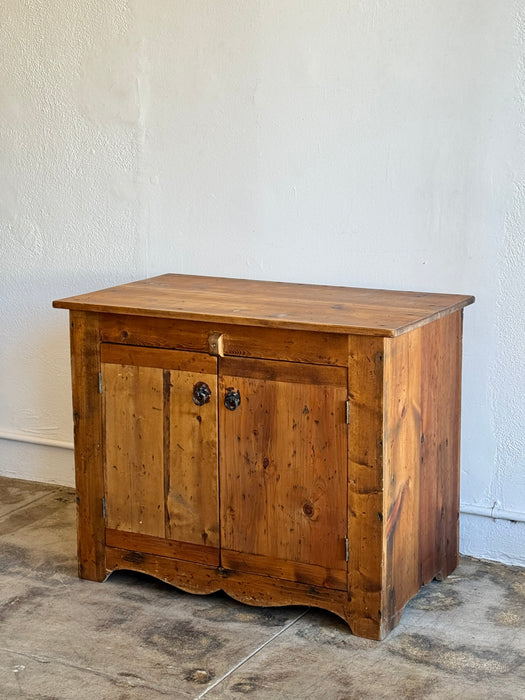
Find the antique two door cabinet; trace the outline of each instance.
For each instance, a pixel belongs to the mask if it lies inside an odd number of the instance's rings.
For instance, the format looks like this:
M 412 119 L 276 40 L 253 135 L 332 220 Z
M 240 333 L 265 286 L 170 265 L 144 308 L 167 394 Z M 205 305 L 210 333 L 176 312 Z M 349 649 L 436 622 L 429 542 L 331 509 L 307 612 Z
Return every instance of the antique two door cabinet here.
M 70 309 L 78 526 L 79 576 L 99 582 L 117 568 L 145 572 L 189 592 L 204 594 L 221 589 L 240 602 L 268 606 L 297 604 L 325 608 L 345 619 L 355 635 L 379 640 L 398 623 L 404 605 L 426 582 L 449 575 L 458 562 L 458 529 L 462 308 L 475 300 L 469 296 L 373 290 L 200 277 L 170 274 L 53 302 L 55 307 Z

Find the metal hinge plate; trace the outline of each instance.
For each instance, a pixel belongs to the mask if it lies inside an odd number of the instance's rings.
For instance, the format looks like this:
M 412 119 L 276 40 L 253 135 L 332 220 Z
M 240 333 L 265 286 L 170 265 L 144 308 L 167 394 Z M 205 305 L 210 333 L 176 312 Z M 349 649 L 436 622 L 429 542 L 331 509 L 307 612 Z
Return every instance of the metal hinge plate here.
M 106 519 L 106 504 L 105 497 L 103 497 L 102 500 L 102 511 L 103 519 Z
M 350 423 L 350 399 L 347 399 L 345 403 L 345 422 L 348 426 Z
M 348 537 L 345 537 L 345 561 L 348 562 L 349 562 L 349 541 Z
M 103 393 L 102 384 L 102 374 L 100 371 L 98 374 L 98 390 L 101 395 Z

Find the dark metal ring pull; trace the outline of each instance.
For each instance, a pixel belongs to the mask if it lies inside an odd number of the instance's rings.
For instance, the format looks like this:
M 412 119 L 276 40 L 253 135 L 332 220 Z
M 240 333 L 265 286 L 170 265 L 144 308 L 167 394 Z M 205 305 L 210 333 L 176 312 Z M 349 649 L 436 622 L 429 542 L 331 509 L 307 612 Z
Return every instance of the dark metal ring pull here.
M 208 385 L 204 382 L 199 382 L 194 385 L 193 390 L 193 401 L 196 406 L 201 406 L 209 402 L 211 395 L 211 391 Z
M 226 394 L 224 400 L 224 404 L 227 409 L 233 412 L 240 404 L 241 399 L 239 391 L 235 390 L 232 386 L 226 389 Z

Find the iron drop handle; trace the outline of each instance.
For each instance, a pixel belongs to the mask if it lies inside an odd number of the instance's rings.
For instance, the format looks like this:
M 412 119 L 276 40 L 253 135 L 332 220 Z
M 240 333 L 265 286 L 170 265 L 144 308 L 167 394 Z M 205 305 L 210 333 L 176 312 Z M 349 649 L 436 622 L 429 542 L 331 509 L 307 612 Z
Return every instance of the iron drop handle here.
M 227 409 L 233 412 L 240 404 L 241 399 L 239 391 L 235 390 L 232 386 L 226 389 L 226 394 L 224 400 L 224 404 Z
M 194 404 L 198 406 L 202 406 L 210 401 L 211 391 L 208 385 L 204 382 L 199 382 L 194 385 L 193 392 L 193 400 Z

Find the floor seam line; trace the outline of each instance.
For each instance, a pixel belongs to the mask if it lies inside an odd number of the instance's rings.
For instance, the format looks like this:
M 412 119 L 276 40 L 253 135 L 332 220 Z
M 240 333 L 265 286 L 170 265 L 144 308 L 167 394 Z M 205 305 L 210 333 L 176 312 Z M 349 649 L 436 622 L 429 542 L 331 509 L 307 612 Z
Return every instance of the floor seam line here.
M 14 514 L 27 508 L 44 499 L 54 495 L 62 490 L 61 488 L 56 488 L 51 491 L 36 498 L 32 500 L 27 503 L 7 512 L 0 516 L 0 521 L 4 520 Z
M 201 700 L 206 694 L 219 685 L 242 666 L 256 655 L 277 638 L 285 632 L 309 612 L 310 608 L 305 609 L 299 616 L 288 623 L 281 629 L 273 635 L 253 651 L 240 661 L 221 677 L 200 694 L 193 699 L 195 700 Z
M 73 663 L 57 657 L 52 657 L 25 652 L 3 647 L 0 647 L 0 652 L 5 652 L 43 664 L 54 663 L 69 668 L 87 672 L 100 677 L 122 682 L 126 679 L 91 667 Z M 166 691 L 154 686 L 138 683 L 134 685 L 128 682 L 129 687 L 141 688 L 153 690 L 166 696 Z M 137 677 L 137 681 L 142 679 Z M 188 700 L 190 697 L 188 694 Z

